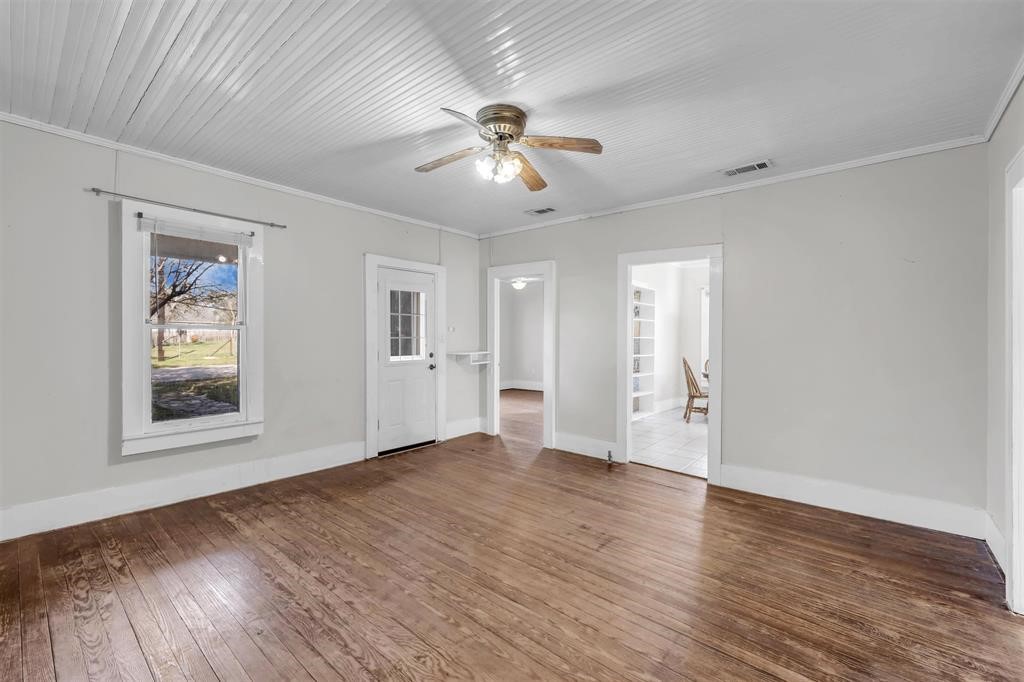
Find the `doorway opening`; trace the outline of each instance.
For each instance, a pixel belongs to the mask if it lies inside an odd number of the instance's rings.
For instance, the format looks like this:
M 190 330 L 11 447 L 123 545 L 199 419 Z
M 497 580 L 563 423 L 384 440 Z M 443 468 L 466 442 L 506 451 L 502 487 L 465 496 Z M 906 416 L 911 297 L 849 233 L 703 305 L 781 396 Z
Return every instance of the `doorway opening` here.
M 637 265 L 631 268 L 630 296 L 633 309 L 632 320 L 631 426 L 632 430 L 630 461 L 707 479 L 708 464 L 709 328 L 710 260 L 705 259 Z
M 424 446 L 445 439 L 446 354 L 444 330 L 446 322 L 446 279 L 444 266 L 383 257 L 367 254 L 365 268 L 366 458 L 389 454 Z
M 550 448 L 555 446 L 555 306 L 556 296 L 555 265 L 553 261 L 489 267 L 487 280 L 488 342 L 491 358 L 487 376 L 487 433 Z
M 618 396 L 617 445 L 621 461 L 644 464 L 718 482 L 721 462 L 721 310 L 722 268 L 721 245 L 619 254 L 619 285 Z
M 495 368 L 498 374 L 500 395 L 499 430 L 503 437 L 541 445 L 543 441 L 543 302 L 544 281 L 541 277 L 532 276 L 501 280 L 499 287 L 500 335 L 501 361 Z

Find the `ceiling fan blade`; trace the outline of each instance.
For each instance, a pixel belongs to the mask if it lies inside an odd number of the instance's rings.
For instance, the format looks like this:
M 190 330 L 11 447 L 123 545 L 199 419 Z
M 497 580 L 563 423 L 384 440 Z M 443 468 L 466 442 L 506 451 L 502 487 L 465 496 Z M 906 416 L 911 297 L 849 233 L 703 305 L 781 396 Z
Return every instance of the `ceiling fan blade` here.
M 522 164 L 522 170 L 518 175 L 530 191 L 538 191 L 547 187 L 547 183 L 524 155 L 517 151 L 512 153 L 512 156 L 518 159 Z
M 428 172 L 448 164 L 476 154 L 489 148 L 481 146 L 479 147 L 473 147 L 461 150 L 415 168 L 416 172 Z
M 529 147 L 554 149 L 595 154 L 601 154 L 604 148 L 597 139 L 550 136 L 523 136 L 517 141 Z
M 479 123 L 477 120 L 472 117 L 460 112 L 442 107 L 441 110 L 446 113 L 474 128 L 479 132 L 489 138 L 493 138 L 494 134 L 491 130 Z

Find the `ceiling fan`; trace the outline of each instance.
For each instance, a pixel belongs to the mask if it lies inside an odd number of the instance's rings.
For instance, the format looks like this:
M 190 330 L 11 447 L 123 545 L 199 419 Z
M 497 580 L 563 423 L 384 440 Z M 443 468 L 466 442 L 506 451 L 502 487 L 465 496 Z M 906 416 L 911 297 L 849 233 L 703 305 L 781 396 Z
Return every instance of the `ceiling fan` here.
M 518 176 L 530 191 L 540 191 L 548 185 L 521 151 L 508 149 L 510 144 L 518 144 L 530 147 L 599 154 L 604 150 L 601 143 L 594 139 L 565 137 L 524 135 L 527 116 L 520 108 L 507 104 L 493 104 L 480 109 L 475 119 L 463 113 L 445 108 L 441 110 L 474 128 L 487 144 L 483 146 L 470 147 L 417 167 L 416 172 L 428 172 L 456 161 L 488 151 L 488 155 L 476 161 L 476 167 L 482 178 L 501 184 L 507 183 Z

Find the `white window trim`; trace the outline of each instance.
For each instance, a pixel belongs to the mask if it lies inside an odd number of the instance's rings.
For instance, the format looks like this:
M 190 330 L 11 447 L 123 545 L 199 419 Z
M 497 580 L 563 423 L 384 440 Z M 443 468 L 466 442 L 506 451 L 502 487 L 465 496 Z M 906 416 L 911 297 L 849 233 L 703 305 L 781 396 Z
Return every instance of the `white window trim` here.
M 264 351 L 263 328 L 263 225 L 217 216 L 199 216 L 194 212 L 124 199 L 121 205 L 122 250 L 122 456 L 260 435 L 263 430 L 263 361 Z M 149 362 L 149 328 L 145 323 L 148 286 L 145 246 L 147 240 L 136 214 L 140 212 L 147 218 L 205 230 L 217 230 L 236 235 L 241 232 L 252 234 L 252 245 L 246 248 L 239 294 L 244 309 L 245 343 L 239 370 L 240 390 L 240 412 L 236 415 L 221 415 L 178 422 L 164 422 L 157 426 L 152 425 L 147 415 L 150 408 Z

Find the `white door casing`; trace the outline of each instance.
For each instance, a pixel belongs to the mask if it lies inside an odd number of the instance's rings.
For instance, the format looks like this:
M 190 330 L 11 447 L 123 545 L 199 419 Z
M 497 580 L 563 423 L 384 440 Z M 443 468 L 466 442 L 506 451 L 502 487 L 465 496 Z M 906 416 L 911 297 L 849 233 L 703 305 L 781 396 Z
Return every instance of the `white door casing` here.
M 1006 239 L 1006 322 L 1004 343 L 1009 370 L 1006 374 L 1004 390 L 1008 395 L 1008 429 L 1006 446 L 1009 450 L 1008 495 L 1010 510 L 1008 534 L 1009 549 L 1008 554 L 1009 567 L 1005 567 L 1008 608 L 1017 613 L 1024 613 L 1024 147 L 1007 166 L 1005 183 Z
M 378 271 L 378 371 L 378 453 L 436 440 L 436 356 L 435 287 L 433 274 L 382 268 Z
M 710 269 L 709 328 L 708 336 L 710 361 L 709 382 L 711 389 L 708 404 L 708 483 L 716 485 L 720 483 L 722 455 L 722 375 L 724 363 L 722 340 L 723 260 L 723 248 L 721 244 L 675 248 L 652 251 L 623 253 L 618 254 L 617 301 L 617 374 L 616 445 L 615 460 L 628 463 L 632 438 L 631 411 L 631 378 L 632 366 L 627 353 L 632 346 L 632 325 L 629 287 L 632 281 L 631 270 L 635 265 L 708 259 Z
M 543 282 L 544 331 L 543 352 L 543 447 L 556 448 L 557 362 L 557 269 L 554 261 L 535 262 L 489 267 L 487 273 L 487 342 L 491 357 L 487 372 L 487 390 L 485 432 L 490 435 L 498 435 L 500 426 L 500 366 L 502 350 L 500 344 L 500 282 L 518 277 L 537 277 Z

